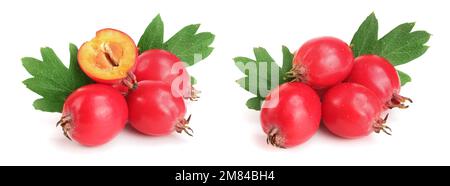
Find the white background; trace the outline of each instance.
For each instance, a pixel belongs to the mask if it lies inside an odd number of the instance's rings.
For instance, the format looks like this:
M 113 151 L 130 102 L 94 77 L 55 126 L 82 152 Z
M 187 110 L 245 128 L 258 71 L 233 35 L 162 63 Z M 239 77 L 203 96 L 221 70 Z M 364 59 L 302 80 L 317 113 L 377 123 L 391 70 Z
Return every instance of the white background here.
M 450 15 L 445 1 L 367 1 L 360 0 L 348 1 L 241 1 L 222 0 L 218 1 L 203 0 L 155 1 L 52 1 L 48 0 L 32 1 L 15 0 L 11 1 L 0 1 L 0 21 L 1 87 L 0 95 L 0 165 L 450 165 L 449 85 L 447 81 L 450 67 L 448 59 L 450 30 L 447 19 Z M 108 144 L 93 148 L 87 148 L 67 140 L 55 125 L 60 115 L 33 110 L 32 103 L 39 96 L 26 89 L 21 81 L 29 77 L 19 60 L 26 55 L 40 58 L 39 47 L 51 46 L 64 62 L 68 63 L 68 45 L 71 41 L 79 46 L 94 36 L 96 30 L 106 27 L 116 28 L 124 31 L 137 41 L 147 25 L 159 12 L 162 16 L 168 38 L 183 26 L 193 23 L 202 23 L 200 31 L 211 31 L 217 36 L 213 45 L 215 49 L 211 56 L 188 70 L 198 79 L 197 88 L 203 91 L 200 101 L 190 104 L 188 112 L 193 114 L 191 125 L 195 130 L 195 137 L 175 134 L 160 138 L 144 136 L 128 128 Z M 242 76 L 231 59 L 236 56 L 252 56 L 252 47 L 259 46 L 266 47 L 276 60 L 281 59 L 281 45 L 286 45 L 292 50 L 297 49 L 303 42 L 314 37 L 330 35 L 349 41 L 359 24 L 374 10 L 380 22 L 380 33 L 384 34 L 400 23 L 416 21 L 416 29 L 425 29 L 434 35 L 428 44 L 432 47 L 424 56 L 400 68 L 412 76 L 413 82 L 402 88 L 403 95 L 413 98 L 415 102 L 408 110 L 392 110 L 389 124 L 394 130 L 393 136 L 375 134 L 359 140 L 345 140 L 332 136 L 325 130 L 321 130 L 308 142 L 300 146 L 286 150 L 274 148 L 265 144 L 265 136 L 260 128 L 258 112 L 247 109 L 244 103 L 251 95 L 239 87 L 234 81 Z

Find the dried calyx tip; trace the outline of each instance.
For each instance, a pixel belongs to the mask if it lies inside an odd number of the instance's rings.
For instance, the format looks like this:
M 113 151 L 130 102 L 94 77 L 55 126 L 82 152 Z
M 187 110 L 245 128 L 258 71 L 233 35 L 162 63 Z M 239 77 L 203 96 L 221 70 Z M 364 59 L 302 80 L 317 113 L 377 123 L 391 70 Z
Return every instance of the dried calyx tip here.
M 374 128 L 374 132 L 378 133 L 382 132 L 381 131 L 385 133 L 385 134 L 392 135 L 392 129 L 388 126 L 386 124 L 387 120 L 389 116 L 389 114 L 388 114 L 382 119 L 378 119 L 374 125 L 373 128 Z
M 402 96 L 396 93 L 392 96 L 392 99 L 387 102 L 389 103 L 386 104 L 389 109 L 396 108 L 405 109 L 409 107 L 409 105 L 406 105 L 405 102 L 409 101 L 407 102 L 413 103 L 412 99 L 411 99 L 407 97 Z
M 190 94 L 187 98 L 186 96 L 185 99 L 189 99 L 191 101 L 198 101 L 198 98 L 200 98 L 199 95 L 201 92 L 200 90 L 197 90 L 192 86 L 191 85 Z
M 62 116 L 60 120 L 57 122 L 56 127 L 61 126 L 62 128 L 63 133 L 65 137 L 66 137 L 70 140 L 72 140 L 70 136 L 69 137 L 69 132 L 71 128 L 70 126 L 71 120 L 71 119 L 70 115 L 66 115 Z
M 302 65 L 294 65 L 292 69 L 288 72 L 286 73 L 286 77 L 287 79 L 291 79 L 291 82 L 304 82 L 306 79 L 306 68 Z
M 133 72 L 128 72 L 127 75 L 127 77 L 122 80 L 122 84 L 128 88 L 128 89 L 133 90 L 137 89 L 138 87 L 138 83 L 136 77 Z
M 286 148 L 282 145 L 283 141 L 279 133 L 279 129 L 275 127 L 273 127 L 268 133 L 267 140 L 266 138 L 266 143 L 272 145 L 276 147 L 282 148 Z
M 189 124 L 191 117 L 191 115 L 188 115 L 190 116 L 187 119 L 183 119 L 178 122 L 177 123 L 175 127 L 175 129 L 177 133 L 181 133 L 184 132 L 190 136 L 193 136 L 194 131 L 192 131 L 194 130 L 187 125 Z
M 138 85 L 138 83 L 134 83 L 132 87 L 133 90 L 137 89 Z

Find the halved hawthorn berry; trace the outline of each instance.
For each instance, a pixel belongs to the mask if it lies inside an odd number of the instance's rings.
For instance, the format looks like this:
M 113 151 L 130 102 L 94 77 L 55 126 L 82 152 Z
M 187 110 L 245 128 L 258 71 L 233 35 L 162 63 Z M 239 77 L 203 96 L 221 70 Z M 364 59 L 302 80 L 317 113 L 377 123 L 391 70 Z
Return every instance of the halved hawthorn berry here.
M 133 40 L 126 34 L 118 30 L 107 28 L 96 32 L 96 36 L 91 40 L 84 43 L 80 48 L 78 52 L 78 62 L 81 68 L 90 78 L 99 83 L 112 84 L 123 84 L 126 86 L 131 88 L 135 82 L 135 78 L 132 72 L 134 69 L 138 52 L 137 48 Z

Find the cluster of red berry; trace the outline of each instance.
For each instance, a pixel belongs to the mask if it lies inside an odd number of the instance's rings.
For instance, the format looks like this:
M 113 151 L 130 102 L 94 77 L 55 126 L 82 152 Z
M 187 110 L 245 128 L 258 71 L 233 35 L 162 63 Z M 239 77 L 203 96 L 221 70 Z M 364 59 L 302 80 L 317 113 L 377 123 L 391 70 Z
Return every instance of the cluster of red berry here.
M 323 37 L 309 40 L 296 52 L 293 62 L 293 67 L 289 74 L 295 80 L 283 84 L 272 90 L 266 98 L 261 111 L 261 122 L 264 132 L 268 135 L 267 142 L 278 147 L 290 147 L 298 145 L 310 139 L 318 130 L 321 122 L 335 135 L 345 138 L 357 138 L 369 135 L 370 133 L 383 131 L 390 135 L 390 128 L 385 125 L 388 115 L 387 110 L 395 107 L 406 108 L 405 101 L 411 101 L 410 99 L 399 95 L 400 89 L 400 81 L 397 72 L 388 60 L 376 55 L 363 55 L 354 59 L 353 53 L 349 45 L 339 39 L 331 37 Z
M 62 118 L 58 123 L 62 128 L 65 136 L 87 146 L 94 146 L 103 144 L 109 141 L 123 129 L 127 122 L 135 129 L 147 135 L 157 136 L 170 134 L 173 130 L 180 133 L 184 131 L 192 136 L 192 130 L 188 125 L 190 118 L 185 119 L 186 109 L 184 101 L 185 97 L 194 101 L 197 97 L 192 92 L 189 76 L 183 63 L 173 54 L 167 51 L 159 49 L 153 49 L 145 51 L 138 55 L 138 49 L 132 39 L 123 32 L 112 29 L 104 29 L 98 31 L 95 38 L 83 44 L 78 51 L 78 63 L 83 72 L 97 83 L 83 86 L 74 91 L 66 100 L 63 107 Z

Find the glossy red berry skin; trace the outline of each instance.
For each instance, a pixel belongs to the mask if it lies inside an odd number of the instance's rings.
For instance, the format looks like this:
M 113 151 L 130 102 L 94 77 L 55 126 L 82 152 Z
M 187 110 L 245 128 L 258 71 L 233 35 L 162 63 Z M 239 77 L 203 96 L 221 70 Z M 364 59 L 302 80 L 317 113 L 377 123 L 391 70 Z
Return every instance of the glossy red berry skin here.
M 358 84 L 352 83 L 343 83 L 338 85 L 337 85 L 327 91 L 324 96 L 322 102 L 322 118 L 325 125 L 331 132 L 338 136 L 345 138 L 359 138 L 371 134 L 374 130 L 378 132 L 383 129 L 385 120 L 379 118 L 383 110 L 381 102 L 377 96 L 370 90 Z
M 263 105 L 261 112 L 261 124 L 264 132 L 268 135 L 267 142 L 275 146 L 282 147 L 291 147 L 302 144 L 312 137 L 319 128 L 321 116 L 321 105 L 319 97 L 313 89 L 303 83 L 297 82 L 289 82 L 281 85 L 270 92 Z
M 185 65 L 177 56 L 165 50 L 157 49 L 151 49 L 153 50 L 148 50 L 139 55 L 137 59 L 136 69 L 135 69 L 134 73 L 136 77 L 137 81 L 149 80 L 158 81 L 162 81 L 170 85 L 172 85 L 176 79 L 182 80 L 186 83 L 186 87 L 190 87 L 190 77 L 186 70 Z M 180 84 L 180 82 L 176 82 L 174 83 Z
M 364 55 L 355 59 L 355 63 L 353 68 L 346 82 L 356 83 L 362 85 L 367 88 L 373 91 L 380 99 L 385 105 L 385 108 L 399 107 L 401 108 L 406 107 L 403 102 L 410 99 L 399 95 L 401 86 L 400 82 L 399 77 L 395 68 L 389 61 L 384 58 L 380 57 L 376 55 Z
M 315 89 L 325 89 L 341 82 L 348 76 L 351 71 L 353 64 L 353 53 L 349 46 L 341 40 L 333 37 L 322 37 L 310 40 L 301 46 L 294 56 L 292 73 L 297 80 L 305 83 L 311 86 Z
M 62 119 L 57 123 L 62 126 L 66 136 L 85 146 L 95 146 L 103 144 L 109 141 L 119 133 L 123 129 L 126 124 L 128 113 L 127 104 L 124 97 L 120 93 L 110 86 L 99 84 L 90 84 L 82 87 L 73 92 L 67 99 L 64 104 L 62 114 Z
M 158 136 L 167 135 L 177 130 L 177 127 L 182 127 L 187 123 L 183 123 L 186 110 L 183 98 L 172 92 L 170 85 L 160 81 L 149 81 L 148 80 L 139 82 L 137 87 L 135 90 L 131 91 L 127 98 L 129 113 L 129 122 L 133 128 L 147 135 Z

